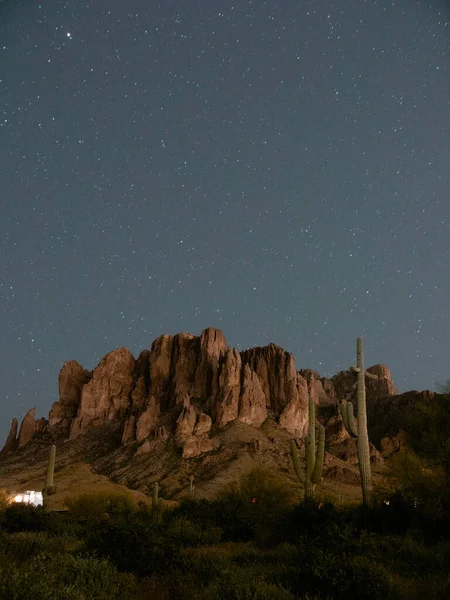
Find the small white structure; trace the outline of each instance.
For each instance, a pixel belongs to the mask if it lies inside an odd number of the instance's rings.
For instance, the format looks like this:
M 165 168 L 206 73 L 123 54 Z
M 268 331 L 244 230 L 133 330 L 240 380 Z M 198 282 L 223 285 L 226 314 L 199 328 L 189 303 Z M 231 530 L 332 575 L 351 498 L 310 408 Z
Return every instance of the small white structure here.
M 27 491 L 21 494 L 17 494 L 13 499 L 14 502 L 19 503 L 29 504 L 35 506 L 43 506 L 43 499 L 42 492 L 34 491 Z

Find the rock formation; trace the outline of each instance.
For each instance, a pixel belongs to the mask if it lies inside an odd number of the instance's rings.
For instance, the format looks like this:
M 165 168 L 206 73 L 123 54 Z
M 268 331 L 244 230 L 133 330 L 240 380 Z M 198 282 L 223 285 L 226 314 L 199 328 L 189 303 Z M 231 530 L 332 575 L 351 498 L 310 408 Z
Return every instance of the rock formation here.
M 72 439 L 84 431 L 87 427 L 106 421 L 110 421 L 117 417 L 122 419 L 129 408 L 135 370 L 135 360 L 130 351 L 124 348 L 120 348 L 107 354 L 93 371 L 91 379 L 82 387 L 79 407 L 76 416 L 71 425 L 70 434 Z
M 32 408 L 27 412 L 22 421 L 19 432 L 18 439 L 18 448 L 21 448 L 27 444 L 32 438 L 35 432 L 35 408 Z
M 72 360 L 64 363 L 59 375 L 59 402 L 55 402 L 52 407 L 49 414 L 49 422 L 51 427 L 60 423 L 60 427 L 68 431 L 73 420 L 76 417 L 80 401 L 82 388 L 90 379 L 92 374 L 84 369 L 77 361 Z
M 329 380 L 310 370 L 297 371 L 293 355 L 273 344 L 240 352 L 228 346 L 222 331 L 208 327 L 198 336 L 186 333 L 159 336 L 153 343 L 150 350 L 143 350 L 136 360 L 127 349 L 121 348 L 108 353 L 91 373 L 74 361 L 65 362 L 59 376 L 59 399 L 51 408 L 48 423 L 44 418 L 35 422 L 34 409 L 30 410 L 23 420 L 17 440 L 17 422 L 12 428 L 4 450 L 25 446 L 33 436 L 47 432 L 73 439 L 93 428 L 110 422 L 120 428 L 122 443 L 140 453 L 152 451 L 154 439 L 165 444 L 170 438 L 180 450 L 183 457 L 188 458 L 210 451 L 214 448 L 212 435 L 234 421 L 259 428 L 269 416 L 293 436 L 300 438 L 306 434 L 308 415 L 308 396 L 329 412 L 329 429 L 335 442 L 345 439 L 335 407 L 338 400 L 349 399 L 354 391 L 355 375 L 348 371 L 341 372 Z M 389 370 L 383 364 L 368 368 L 367 394 L 369 402 L 397 393 Z
M 9 452 L 15 449 L 17 445 L 17 440 L 18 422 L 17 418 L 13 418 L 11 424 L 10 431 L 5 444 L 2 450 L 3 454 Z

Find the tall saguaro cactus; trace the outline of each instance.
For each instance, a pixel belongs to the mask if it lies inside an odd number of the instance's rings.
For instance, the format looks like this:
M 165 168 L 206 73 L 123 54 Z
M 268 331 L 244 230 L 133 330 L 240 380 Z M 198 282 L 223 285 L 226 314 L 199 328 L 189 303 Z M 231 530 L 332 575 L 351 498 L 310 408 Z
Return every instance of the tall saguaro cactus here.
M 47 497 L 55 493 L 56 488 L 54 484 L 54 471 L 56 451 L 56 446 L 52 445 L 50 448 L 47 469 L 46 482 L 42 492 L 43 497 L 43 501 L 44 507 L 47 507 Z
M 315 485 L 320 482 L 322 474 L 324 458 L 325 438 L 325 428 L 319 424 L 319 438 L 316 454 L 315 427 L 315 408 L 313 400 L 310 395 L 308 402 L 308 433 L 305 440 L 306 476 L 302 472 L 298 450 L 295 440 L 291 440 L 291 452 L 294 468 L 298 479 L 304 484 L 305 496 L 314 496 L 315 490 Z
M 363 499 L 364 504 L 369 504 L 372 490 L 369 442 L 367 426 L 366 394 L 365 385 L 365 374 L 363 355 L 363 338 L 357 337 L 357 366 L 350 369 L 357 374 L 357 426 L 356 428 L 353 410 L 353 406 L 351 402 L 344 402 L 340 404 L 340 409 L 342 420 L 349 434 L 353 437 L 357 438 L 358 460 L 359 466 Z

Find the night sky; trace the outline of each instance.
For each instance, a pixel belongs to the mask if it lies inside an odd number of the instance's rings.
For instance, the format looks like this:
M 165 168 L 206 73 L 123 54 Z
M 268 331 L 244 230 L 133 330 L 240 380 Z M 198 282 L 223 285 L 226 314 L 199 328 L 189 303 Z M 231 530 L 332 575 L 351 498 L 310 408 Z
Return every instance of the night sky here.
M 274 342 L 295 355 L 297 368 L 312 368 L 328 376 L 355 362 L 356 336 L 364 336 L 366 364 L 387 363 L 400 390 L 432 388 L 450 376 L 450 3 L 418 0 L 379 1 L 165 0 L 112 0 L 33 2 L 24 0 L 0 4 L 0 446 L 12 420 L 36 405 L 38 416 L 46 416 L 57 395 L 57 376 L 64 361 L 74 359 L 91 370 L 107 352 L 124 345 L 136 355 L 162 333 L 199 332 L 210 325 L 222 329 L 230 345 L 242 349 Z

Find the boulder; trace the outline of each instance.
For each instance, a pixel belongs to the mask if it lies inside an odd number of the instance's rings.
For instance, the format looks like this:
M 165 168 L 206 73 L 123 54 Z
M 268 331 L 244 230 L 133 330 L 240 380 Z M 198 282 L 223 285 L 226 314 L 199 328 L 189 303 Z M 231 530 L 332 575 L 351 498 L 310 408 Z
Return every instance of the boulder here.
M 197 421 L 194 428 L 193 433 L 196 436 L 200 436 L 209 432 L 211 428 L 212 424 L 212 420 L 210 416 L 204 413 L 200 413 L 197 418 Z
M 182 458 L 193 458 L 205 453 L 212 451 L 214 448 L 212 440 L 205 436 L 197 436 L 191 435 L 186 438 L 183 445 L 182 454 Z

